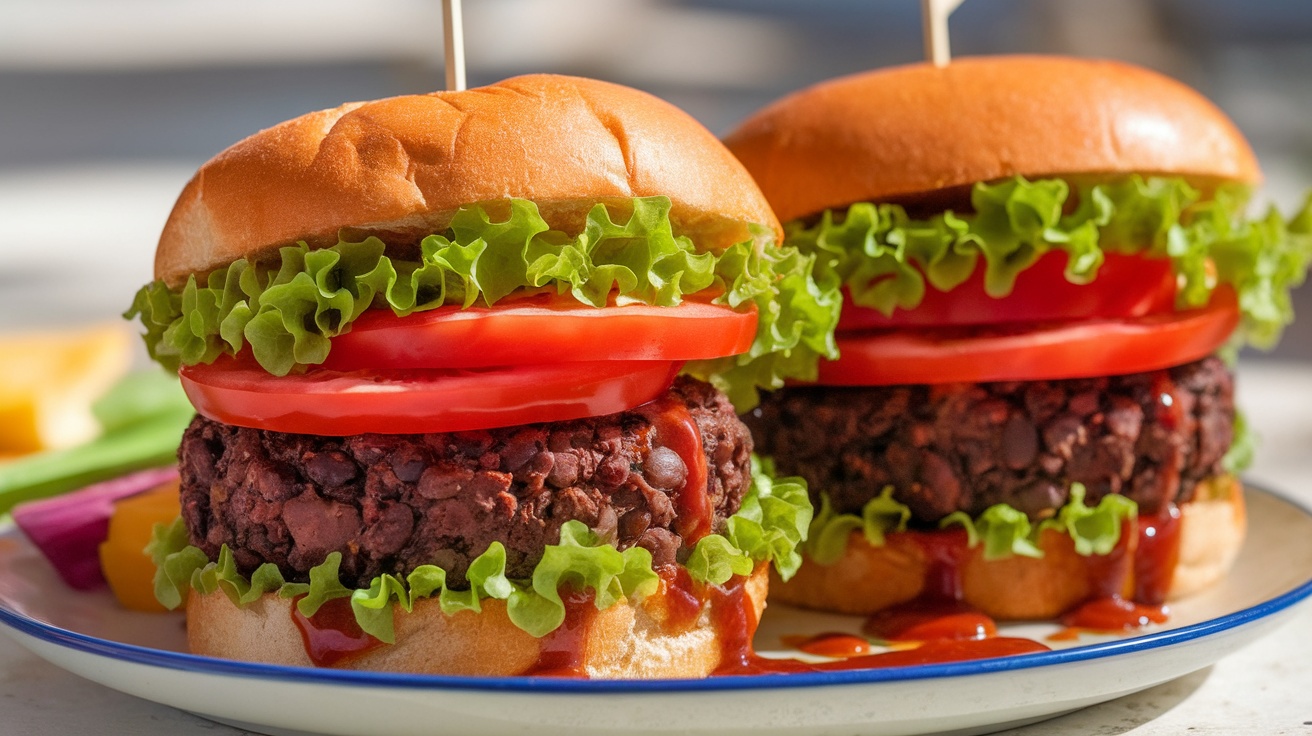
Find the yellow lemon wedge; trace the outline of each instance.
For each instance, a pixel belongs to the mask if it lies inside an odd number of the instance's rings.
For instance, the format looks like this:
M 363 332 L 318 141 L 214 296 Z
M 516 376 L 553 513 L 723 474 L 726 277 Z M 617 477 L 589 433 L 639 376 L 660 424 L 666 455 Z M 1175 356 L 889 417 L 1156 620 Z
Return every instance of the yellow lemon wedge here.
M 0 335 L 0 457 L 66 447 L 87 441 L 100 433 L 99 425 L 91 411 L 91 405 L 125 374 L 131 362 L 131 332 L 120 325 L 108 324 L 80 329 Z

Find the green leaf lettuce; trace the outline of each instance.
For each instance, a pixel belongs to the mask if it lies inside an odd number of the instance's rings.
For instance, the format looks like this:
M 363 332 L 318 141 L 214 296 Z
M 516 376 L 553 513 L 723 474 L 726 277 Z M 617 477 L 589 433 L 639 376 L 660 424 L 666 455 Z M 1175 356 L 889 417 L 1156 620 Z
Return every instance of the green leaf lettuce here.
M 857 203 L 842 211 L 826 210 L 816 223 L 788 222 L 785 243 L 815 258 L 815 281 L 843 283 L 853 303 L 886 313 L 918 307 L 928 287 L 947 292 L 964 282 L 982 260 L 986 293 L 998 298 L 1010 293 L 1018 275 L 1051 250 L 1067 254 L 1066 280 L 1078 284 L 1092 283 L 1108 252 L 1169 259 L 1177 280 L 1177 302 L 1180 309 L 1205 305 L 1218 285 L 1231 285 L 1238 296 L 1244 340 L 1259 347 L 1271 347 L 1292 318 L 1290 290 L 1302 283 L 1312 260 L 1312 197 L 1287 221 L 1273 209 L 1255 220 L 1245 215 L 1250 191 L 1237 185 L 1221 186 L 1209 200 L 1181 178 L 1131 176 L 1118 181 L 1074 186 L 1058 178 L 1033 181 L 1019 178 L 975 185 L 971 193 L 972 213 L 943 212 L 924 219 L 911 218 L 900 205 Z
M 260 365 L 276 376 L 324 362 L 331 348 L 331 338 L 342 333 L 367 309 L 387 309 L 400 316 L 445 305 L 493 305 L 513 295 L 548 290 L 594 307 L 604 307 L 613 294 L 618 304 L 638 303 L 672 307 L 699 291 L 716 294 L 715 301 L 739 309 L 756 308 L 759 318 L 757 337 L 746 355 L 697 367 L 699 376 L 724 371 L 714 380 L 745 408 L 755 402 L 755 387 L 778 388 L 786 377 L 813 378 L 818 356 L 836 356 L 832 335 L 839 307 L 838 282 L 820 285 L 811 277 L 811 259 L 791 249 L 764 248 L 749 239 L 718 252 L 700 252 L 690 238 L 674 233 L 667 197 L 633 198 L 632 214 L 618 222 L 604 204 L 595 205 L 578 235 L 551 230 L 532 201 L 511 199 L 505 220 L 496 221 L 479 205 L 459 209 L 447 230 L 423 238 L 414 261 L 389 256 L 384 242 L 374 237 L 315 250 L 303 244 L 281 248 L 276 262 L 256 263 L 241 259 L 202 277 L 191 276 L 179 290 L 157 281 L 139 290 L 124 317 L 141 319 L 148 353 L 167 368 L 213 362 L 218 356 L 249 350 Z
M 1108 554 L 1120 538 L 1124 521 L 1137 518 L 1137 505 L 1125 496 L 1107 493 L 1093 508 L 1084 503 L 1086 490 L 1082 484 L 1072 484 L 1068 501 L 1052 518 L 1033 524 L 1024 513 L 1006 504 L 993 505 L 974 518 L 959 510 L 940 520 L 940 529 L 958 525 L 965 529 L 970 548 L 982 545 L 985 559 L 997 559 L 1012 556 L 1043 557 L 1037 542 L 1042 531 L 1052 529 L 1070 536 L 1078 553 L 1087 556 Z M 820 566 L 834 564 L 843 556 L 852 533 L 859 531 L 871 546 L 881 546 L 889 533 L 905 531 L 911 516 L 910 508 L 892 498 L 893 487 L 888 486 L 881 494 L 865 503 L 861 515 L 835 512 L 827 496 L 821 493 L 821 507 L 811 525 L 805 548 L 806 555 Z
M 562 525 L 559 543 L 549 546 L 528 580 L 510 580 L 505 575 L 505 548 L 496 541 L 472 561 L 466 575 L 470 587 L 460 590 L 448 587 L 446 571 L 437 565 L 422 565 L 404 577 L 386 574 L 373 579 L 367 588 L 352 590 L 342 585 L 339 578 L 340 553 L 331 553 L 324 562 L 310 570 L 308 583 L 286 582 L 276 566 L 265 562 L 247 578 L 238 570 L 230 550 L 222 546 L 217 560 L 210 560 L 202 550 L 189 544 L 184 523 L 180 518 L 169 525 L 157 524 L 146 552 L 156 564 L 155 591 L 157 599 L 171 610 L 181 605 L 189 588 L 206 594 L 221 590 L 236 606 L 248 605 L 265 593 L 277 592 L 283 598 L 296 598 L 300 613 L 310 617 L 328 600 L 348 597 L 360 628 L 384 642 L 393 643 L 395 607 L 409 613 L 417 600 L 436 597 L 444 614 L 481 609 L 481 601 L 491 598 L 506 601 L 507 612 L 514 625 L 539 638 L 561 626 L 566 612 L 559 591 L 563 586 L 592 592 L 597 609 L 605 609 L 624 599 L 639 600 L 655 592 L 660 584 L 649 551 L 635 546 L 622 551 L 606 543 L 580 522 L 572 520 Z M 725 535 L 711 534 L 698 541 L 685 564 L 694 582 L 721 585 L 733 575 L 748 575 L 760 564 L 774 562 L 781 575 L 790 576 L 800 564 L 799 548 L 812 517 L 805 483 L 796 478 L 773 479 L 768 466 L 753 459 L 753 483 L 738 512 L 727 519 Z

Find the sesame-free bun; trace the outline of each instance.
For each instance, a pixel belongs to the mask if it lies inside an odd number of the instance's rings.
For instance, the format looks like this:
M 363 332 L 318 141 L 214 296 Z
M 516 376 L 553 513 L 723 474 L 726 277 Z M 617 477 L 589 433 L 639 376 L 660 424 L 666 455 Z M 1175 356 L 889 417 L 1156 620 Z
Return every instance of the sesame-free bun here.
M 590 206 L 603 201 L 622 210 L 631 197 L 669 196 L 676 232 L 691 235 L 699 246 L 710 250 L 754 237 L 748 224 L 759 224 L 778 234 L 779 225 L 750 176 L 709 131 L 675 106 L 644 92 L 597 80 L 551 75 L 529 75 L 466 91 L 402 96 L 306 114 L 263 131 L 237 143 L 202 166 L 182 192 L 161 234 L 155 265 L 156 276 L 172 286 L 241 258 L 260 259 L 279 247 L 304 240 L 313 247 L 336 244 L 340 231 L 359 236 L 375 232 L 403 242 L 443 229 L 460 206 L 522 198 L 535 201 L 553 228 L 578 228 Z
M 752 173 L 781 220 L 787 221 L 863 201 L 895 200 L 1015 176 L 1097 176 L 1136 173 L 1181 176 L 1204 185 L 1218 181 L 1257 182 L 1261 176 L 1254 154 L 1234 124 L 1215 106 L 1192 88 L 1159 74 L 1119 62 L 1040 56 L 1000 56 L 955 59 L 945 67 L 918 64 L 871 71 L 821 83 L 783 98 L 750 117 L 724 141 Z
M 841 613 L 867 615 L 916 598 L 923 592 L 930 564 L 923 547 L 908 534 L 890 533 L 882 546 L 871 546 L 858 530 L 851 535 L 844 556 L 832 564 L 822 566 L 808 559 L 789 582 L 772 581 L 771 600 L 801 607 Z M 1027 620 L 1054 619 L 1092 596 L 1086 560 L 1077 553 L 1069 536 L 1047 529 L 1039 537 L 1042 558 L 1015 556 L 985 561 L 981 546 L 972 550 L 959 570 L 962 601 L 997 620 Z M 1168 600 L 1188 596 L 1221 580 L 1234 563 L 1246 533 L 1246 514 L 1241 485 L 1230 476 L 1210 481 L 1210 496 L 1181 505 L 1179 556 L 1171 578 Z
M 417 600 L 413 612 L 394 612 L 395 644 L 384 644 L 333 666 L 348 669 L 410 673 L 477 676 L 511 676 L 529 673 L 538 661 L 544 639 L 537 639 L 512 624 L 502 600 L 483 600 L 481 613 L 465 610 L 446 616 L 435 599 Z M 722 642 L 710 612 L 711 602 L 690 628 L 673 630 L 662 623 L 667 619 L 665 588 L 637 603 L 622 601 L 594 615 L 582 635 L 582 667 L 589 677 L 615 679 L 695 678 L 710 675 L 720 663 Z M 222 591 L 204 594 L 192 591 L 186 605 L 188 642 L 191 653 L 228 659 L 292 666 L 313 666 L 291 613 L 292 601 L 269 593 L 243 609 L 233 605 Z M 758 621 L 764 608 L 768 584 L 766 566 L 759 567 L 745 583 L 745 593 Z

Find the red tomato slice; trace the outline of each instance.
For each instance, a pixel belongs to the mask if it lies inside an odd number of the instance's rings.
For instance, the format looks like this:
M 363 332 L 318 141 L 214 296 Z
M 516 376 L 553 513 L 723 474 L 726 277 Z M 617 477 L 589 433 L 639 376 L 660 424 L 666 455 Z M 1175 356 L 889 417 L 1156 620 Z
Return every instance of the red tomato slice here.
M 818 383 L 828 385 L 882 385 L 1063 379 L 1127 374 L 1172 367 L 1205 357 L 1222 345 L 1240 322 L 1232 290 L 1218 290 L 1211 305 L 1203 309 L 1157 314 L 1135 319 L 1099 319 L 1048 325 L 1013 325 L 997 328 L 961 328 L 946 330 L 896 330 L 839 337 L 840 360 L 820 363 Z
M 281 432 L 341 436 L 369 433 L 403 434 L 459 431 L 584 418 L 627 410 L 657 398 L 667 390 L 682 364 L 670 361 L 614 361 L 569 363 L 472 370 L 404 370 L 381 373 L 313 369 L 302 375 L 272 376 L 250 361 L 222 357 L 212 365 L 185 366 L 180 371 L 183 388 L 200 414 L 223 423 Z
M 755 310 L 740 312 L 723 305 L 688 301 L 674 307 L 631 305 L 597 308 L 547 295 L 491 307 L 444 307 L 399 318 L 385 310 L 368 311 L 354 322 L 349 332 L 333 338 L 330 353 L 323 367 L 338 370 L 356 370 L 410 368 L 464 368 L 592 361 L 681 361 L 722 357 L 747 352 L 755 337 L 757 318 Z
M 984 290 L 984 270 L 982 261 L 968 280 L 949 292 L 941 292 L 927 284 L 925 296 L 920 305 L 910 310 L 897 310 L 889 317 L 874 309 L 852 305 L 849 299 L 845 301 L 838 327 L 838 331 L 903 326 L 977 325 L 1022 322 L 1051 322 L 1093 318 L 1132 317 L 1174 311 L 1176 287 L 1169 260 L 1108 253 L 1095 280 L 1087 285 L 1072 284 L 1063 276 L 1068 258 L 1064 252 L 1053 251 L 1042 256 L 1034 265 L 1020 273 L 1010 295 L 998 298 L 990 297 Z

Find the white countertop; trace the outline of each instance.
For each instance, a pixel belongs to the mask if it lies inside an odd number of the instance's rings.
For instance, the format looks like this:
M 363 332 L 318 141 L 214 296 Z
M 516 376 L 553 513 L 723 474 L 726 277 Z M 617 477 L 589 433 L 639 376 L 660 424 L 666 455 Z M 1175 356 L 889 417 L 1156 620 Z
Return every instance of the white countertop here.
M 1312 605 L 1302 605 L 1290 622 L 1275 633 L 1205 669 L 1148 690 L 1046 722 L 1004 732 L 1016 736 L 1094 734 L 1132 734 L 1136 736 L 1229 734 L 1233 733 L 1312 736 Z M 249 734 L 176 710 L 132 697 L 74 676 L 29 653 L 7 637 L 0 637 L 0 732 L 6 735 L 131 733 L 140 736 L 189 736 L 193 734 Z M 1240 368 L 1240 401 L 1263 440 L 1250 479 L 1312 507 L 1312 366 L 1257 363 Z

